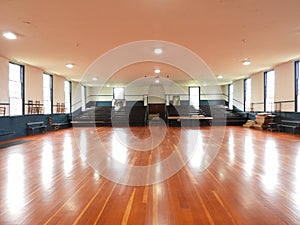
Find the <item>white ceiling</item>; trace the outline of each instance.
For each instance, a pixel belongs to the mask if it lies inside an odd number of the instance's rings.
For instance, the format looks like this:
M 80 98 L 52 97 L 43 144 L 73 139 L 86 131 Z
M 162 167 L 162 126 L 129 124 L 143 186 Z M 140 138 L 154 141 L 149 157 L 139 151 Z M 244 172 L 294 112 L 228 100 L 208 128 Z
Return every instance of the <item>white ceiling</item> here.
M 222 83 L 228 82 L 248 76 L 259 71 L 270 69 L 275 65 L 300 57 L 300 0 L 294 0 L 184 0 L 144 0 L 112 1 L 90 0 L 86 2 L 70 0 L 37 1 L 33 0 L 0 0 L 0 32 L 9 30 L 17 33 L 19 39 L 11 41 L 0 38 L 0 55 L 10 60 L 38 67 L 47 72 L 64 76 L 71 80 L 81 80 L 90 66 L 95 60 L 120 46 L 127 45 L 131 43 L 145 41 L 145 47 L 151 52 L 155 46 L 145 40 L 157 40 L 163 49 L 168 49 L 168 43 L 175 44 L 196 54 L 208 65 L 214 75 L 223 75 Z M 152 60 L 147 62 L 140 61 L 124 66 L 113 74 L 108 74 L 111 83 L 126 83 L 144 76 L 153 75 L 153 69 L 159 66 L 162 72 L 161 76 L 168 76 L 173 80 L 182 80 L 191 75 L 184 72 L 180 66 Z M 242 66 L 241 61 L 248 57 L 253 63 L 248 66 Z M 65 63 L 74 63 L 75 67 L 71 70 L 65 67 Z M 173 57 L 170 52 L 164 51 L 164 58 Z M 130 49 L 127 55 L 135 54 L 136 49 Z M 93 82 L 90 77 L 88 83 L 99 83 L 101 78 Z M 201 76 L 196 79 L 201 80 Z

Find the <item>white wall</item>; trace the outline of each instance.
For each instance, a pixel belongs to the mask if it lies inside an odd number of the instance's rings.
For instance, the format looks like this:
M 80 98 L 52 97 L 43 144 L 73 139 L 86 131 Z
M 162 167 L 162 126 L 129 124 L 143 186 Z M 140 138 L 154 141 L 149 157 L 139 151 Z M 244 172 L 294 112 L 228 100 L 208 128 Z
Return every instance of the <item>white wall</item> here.
M 4 104 L 5 105 L 0 105 L 1 107 L 5 107 L 6 108 L 6 112 L 5 115 L 8 115 L 9 113 L 9 105 L 8 107 L 9 99 L 8 84 L 9 80 L 8 73 L 8 60 L 4 59 L 5 58 L 0 58 L 0 81 L 1 79 L 0 86 L 0 103 Z
M 228 102 L 228 94 L 229 96 L 228 89 L 228 85 L 222 85 L 221 88 L 222 92 L 224 96 L 224 100 Z
M 263 72 L 259 72 L 259 73 L 254 74 L 250 77 L 251 79 L 251 102 L 254 103 L 253 108 L 254 111 L 264 111 L 264 103 L 263 105 L 264 99 L 264 74 Z
M 244 79 L 241 79 L 234 82 L 233 83 L 233 100 L 234 98 L 233 105 L 236 107 L 240 110 L 244 110 Z
M 67 80 L 63 77 L 54 75 L 53 78 L 53 104 L 56 104 L 57 102 L 62 103 L 60 102 L 65 102 L 64 95 L 65 95 L 64 90 L 64 81 Z
M 81 108 L 82 101 L 81 96 L 81 84 L 78 82 L 73 81 L 71 82 L 72 94 L 72 107 L 71 111 L 73 112 Z
M 284 63 L 274 67 L 275 73 L 275 102 L 282 101 L 294 101 L 289 103 L 282 103 L 281 107 L 281 111 L 288 111 L 295 112 L 295 103 L 294 105 L 295 97 L 295 80 L 294 61 L 290 62 Z M 252 103 L 262 103 L 260 104 L 254 104 L 254 111 L 264 111 L 264 71 L 256 73 L 250 76 L 251 80 L 251 87 Z M 278 109 L 276 105 L 275 104 L 275 109 Z
M 113 97 L 113 88 L 111 87 L 86 87 L 86 92 L 87 102 L 94 101 L 112 101 Z
M 38 68 L 26 65 L 25 68 L 25 88 L 24 86 L 25 92 L 25 103 L 27 103 L 29 99 L 30 100 L 43 102 L 43 70 L 42 70 Z
M 222 87 L 217 85 L 212 85 L 214 86 L 201 86 L 201 100 L 217 100 L 224 99 L 224 95 L 223 92 Z
M 274 68 L 275 72 L 275 102 L 280 101 L 294 101 L 295 99 L 295 77 L 294 66 L 294 62 L 286 62 L 288 63 L 281 64 L 277 66 Z M 284 111 L 294 111 L 295 109 L 295 103 L 293 102 L 291 103 L 282 103 L 281 106 L 281 110 Z
M 24 82 L 25 83 L 24 90 L 24 100 L 26 104 L 30 100 L 43 102 L 43 70 L 39 68 L 28 65 L 23 66 L 25 67 L 24 75 L 25 73 Z M 8 83 L 9 79 L 8 70 L 9 60 L 4 58 L 0 57 L 0 80 L 1 78 L 0 87 L 0 103 L 9 104 L 9 90 Z M 64 84 L 65 78 L 57 75 L 53 75 L 53 101 L 55 105 L 57 101 L 58 102 L 64 102 Z M 27 109 L 25 106 L 25 114 Z M 7 107 L 7 113 L 8 111 L 8 105 Z
M 275 74 L 275 101 L 294 101 L 295 93 L 294 62 L 293 61 L 274 66 Z M 188 95 L 188 86 L 181 86 L 176 83 L 165 85 L 162 89 L 159 85 L 147 86 L 133 86 L 133 85 L 125 87 L 125 95 L 139 95 L 138 100 L 145 94 L 150 96 L 149 103 L 159 103 L 164 102 L 165 94 L 176 95 Z M 43 70 L 29 65 L 25 65 L 25 103 L 29 99 L 43 101 L 43 90 L 42 86 L 43 82 Z M 254 104 L 254 111 L 264 111 L 264 71 L 250 75 L 251 81 L 252 102 L 261 104 Z M 4 58 L 0 57 L 0 103 L 9 103 L 8 82 L 8 66 L 9 60 Z M 222 86 L 201 86 L 201 100 L 206 100 L 223 99 L 224 95 L 228 95 L 228 89 L 226 84 Z M 101 88 L 97 87 L 87 87 L 87 96 L 93 96 L 86 100 L 89 101 L 111 101 L 113 92 L 113 87 L 105 87 Z M 58 102 L 64 102 L 64 82 L 66 78 L 54 75 L 53 78 L 53 100 L 55 105 Z M 80 84 L 77 82 L 72 82 L 72 97 L 73 111 L 81 107 L 81 95 Z M 234 99 L 240 102 L 244 102 L 244 80 L 242 79 L 233 82 L 234 94 Z M 294 111 L 295 107 L 294 102 L 282 104 L 281 111 Z M 244 109 L 235 102 L 233 104 L 240 109 Z M 130 97 L 130 100 L 134 100 L 135 97 Z
M 133 101 L 142 100 L 144 95 L 148 95 L 148 103 L 165 103 L 165 98 L 166 94 L 171 95 L 171 101 L 173 95 L 180 95 L 180 100 L 188 100 L 188 86 L 182 86 L 177 83 L 173 82 L 165 85 L 157 84 L 141 86 L 141 85 L 134 86 L 134 85 L 125 86 L 125 93 L 127 101 Z M 92 101 L 111 101 L 113 94 L 113 87 L 87 87 L 87 98 L 88 96 L 87 102 Z M 201 100 L 215 100 L 224 99 L 222 88 L 216 85 L 214 86 L 203 86 L 200 88 L 201 92 Z
M 9 61 L 5 59 L 0 57 L 0 81 L 1 79 L 0 86 L 0 103 L 9 103 L 8 80 L 9 82 L 8 73 L 8 65 Z

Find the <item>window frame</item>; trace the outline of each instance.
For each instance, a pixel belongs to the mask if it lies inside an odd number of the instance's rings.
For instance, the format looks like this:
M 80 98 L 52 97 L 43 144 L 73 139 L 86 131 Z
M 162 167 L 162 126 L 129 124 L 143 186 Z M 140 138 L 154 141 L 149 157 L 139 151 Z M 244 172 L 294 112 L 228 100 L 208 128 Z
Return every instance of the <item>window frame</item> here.
M 42 113 L 47 114 L 53 114 L 53 75 L 51 74 L 45 73 L 44 71 L 43 76 L 43 102 L 44 112 Z M 50 80 L 49 95 L 50 93 L 50 113 L 45 113 L 45 106 L 44 91 L 44 75 L 45 75 L 49 76 Z
M 16 65 L 20 67 L 20 85 L 21 91 L 20 89 L 21 98 L 20 96 L 21 102 L 21 113 L 19 114 L 14 114 L 12 115 L 11 110 L 11 98 L 12 98 L 10 94 L 10 88 L 9 88 L 8 87 L 9 95 L 9 114 L 10 116 L 20 116 L 24 115 L 25 111 L 25 101 L 24 103 L 25 95 L 25 90 L 24 92 L 25 84 L 25 69 L 24 65 L 19 64 L 14 62 L 9 62 L 8 65 L 9 68 L 10 64 Z M 8 86 L 10 87 L 10 82 L 13 81 L 10 78 L 10 74 L 8 71 Z M 9 69 L 8 70 L 9 72 Z
M 300 112 L 300 70 L 299 72 L 300 68 L 300 60 L 296 61 L 295 62 L 295 112 Z
M 251 112 L 251 104 L 252 96 L 251 89 L 250 90 L 248 89 L 251 88 L 251 86 L 251 84 L 252 86 L 251 81 L 252 83 L 251 78 L 247 78 L 245 79 L 244 80 L 244 112 Z M 249 111 L 247 108 L 248 105 L 246 104 L 248 99 L 249 98 L 250 98 L 249 102 L 250 103 L 249 106 Z M 250 81 L 250 85 L 251 83 L 250 87 L 249 87 L 248 86 L 247 81 Z M 250 97 L 247 95 L 248 91 L 250 92 Z
M 113 99 L 124 100 L 125 98 L 125 88 L 123 87 L 114 87 L 113 90 Z M 123 91 L 122 90 L 123 94 L 123 98 L 115 98 L 117 97 L 115 91 L 116 90 L 118 89 L 122 89 Z
M 86 111 L 86 97 L 87 99 L 86 94 L 86 86 L 82 85 L 81 86 L 81 109 L 82 113 L 84 111 Z
M 200 107 L 200 102 L 201 94 L 200 96 L 201 92 L 201 87 L 199 86 L 189 86 L 188 89 L 189 94 L 188 92 L 189 96 L 189 105 L 191 105 L 195 107 L 197 109 L 201 108 Z M 191 103 L 191 89 L 193 88 L 197 88 L 198 90 L 198 98 L 199 96 L 198 101 L 198 108 L 197 108 L 192 104 Z
M 72 110 L 71 106 L 72 104 L 72 86 L 71 81 L 65 80 L 64 83 L 64 92 L 65 106 L 66 110 L 65 113 L 70 114 Z M 68 95 L 70 96 L 66 96 L 66 90 L 65 86 L 67 82 L 69 86 Z M 65 104 L 67 103 L 66 99 L 67 101 L 67 97 L 69 97 L 69 101 L 68 99 L 69 104 Z M 68 109 L 70 110 L 67 110 Z
M 264 111 L 267 112 L 275 112 L 275 84 L 276 74 L 274 69 L 270 69 L 272 70 L 265 71 L 264 74 Z M 267 101 L 268 95 L 267 97 L 268 91 L 268 73 L 271 73 L 269 72 L 274 72 L 274 90 L 272 91 L 274 91 L 273 95 L 274 93 L 273 100 L 273 106 L 270 111 L 267 111 Z
M 233 100 L 234 102 L 233 95 L 233 84 L 231 83 L 232 84 L 228 84 L 228 108 L 231 110 L 233 110 L 234 106 Z M 232 88 L 232 92 L 231 94 L 231 90 Z

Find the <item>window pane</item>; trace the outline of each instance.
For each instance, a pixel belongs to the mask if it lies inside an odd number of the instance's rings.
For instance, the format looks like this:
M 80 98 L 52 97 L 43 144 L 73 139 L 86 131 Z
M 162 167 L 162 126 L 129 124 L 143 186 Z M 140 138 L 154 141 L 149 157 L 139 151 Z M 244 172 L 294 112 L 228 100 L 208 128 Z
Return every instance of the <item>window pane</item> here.
M 11 116 L 22 115 L 22 99 L 16 98 L 10 98 L 10 114 Z
M 81 91 L 82 105 L 82 111 L 85 111 L 86 109 L 86 94 L 85 87 L 83 86 L 81 86 Z
M 43 74 L 43 87 L 46 88 L 50 88 L 51 86 L 51 76 L 47 74 Z
M 297 101 L 296 103 L 297 107 L 296 112 L 300 112 L 300 73 L 299 75 L 300 71 L 299 72 L 300 68 L 300 61 L 297 61 L 296 64 L 296 74 L 295 72 L 296 80 L 296 101 Z
M 47 74 L 43 74 L 43 101 L 44 113 L 47 114 L 51 114 L 51 106 L 52 104 L 51 99 L 52 81 L 52 76 Z
M 16 64 L 10 63 L 9 64 L 9 93 L 10 111 L 10 115 L 13 116 L 18 115 L 22 115 L 23 113 L 23 105 L 22 92 L 21 73 L 24 70 L 21 70 L 21 66 Z
M 189 93 L 190 105 L 192 105 L 195 109 L 199 109 L 200 93 L 200 87 L 189 87 Z
M 273 112 L 274 110 L 274 103 L 275 85 L 275 72 L 274 70 L 272 71 L 268 71 L 266 74 L 266 107 L 266 111 L 269 112 Z
M 9 80 L 12 81 L 21 82 L 20 78 L 21 76 L 20 77 L 21 70 L 20 65 L 14 64 L 13 63 L 9 63 Z
M 125 92 L 124 88 L 114 88 L 114 94 L 113 92 L 114 96 L 114 99 L 125 99 Z
M 245 111 L 249 112 L 250 110 L 251 112 L 251 79 L 249 78 L 250 79 L 246 79 L 245 82 Z
M 21 83 L 13 81 L 9 81 L 9 94 L 10 98 L 21 98 Z
M 71 91 L 70 82 L 68 81 L 64 81 L 64 88 L 65 104 L 65 111 L 66 113 L 70 113 L 70 103 Z
M 233 109 L 233 86 L 231 83 L 229 86 L 229 109 Z

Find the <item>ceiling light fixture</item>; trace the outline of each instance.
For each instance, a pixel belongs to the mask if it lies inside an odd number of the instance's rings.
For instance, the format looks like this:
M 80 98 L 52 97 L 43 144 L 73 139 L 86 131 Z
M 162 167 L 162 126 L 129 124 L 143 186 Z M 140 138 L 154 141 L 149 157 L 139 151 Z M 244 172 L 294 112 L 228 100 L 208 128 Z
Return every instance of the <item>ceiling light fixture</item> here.
M 160 48 L 155 48 L 154 51 L 155 55 L 156 53 L 157 55 L 162 54 L 163 50 Z
M 17 35 L 15 33 L 11 32 L 3 32 L 2 34 L 4 38 L 8 39 L 9 40 L 13 40 L 17 39 Z
M 248 59 L 246 59 L 242 61 L 242 63 L 245 67 L 246 66 L 251 64 L 251 61 Z
M 153 71 L 157 74 L 159 74 L 161 72 L 160 69 L 156 69 Z
M 66 67 L 70 69 L 74 67 L 74 65 L 75 64 L 69 63 L 65 65 L 67 66 Z
M 98 80 L 97 77 L 93 77 L 92 80 L 94 81 Z
M 222 79 L 224 77 L 222 75 L 218 75 L 217 78 L 218 79 Z

